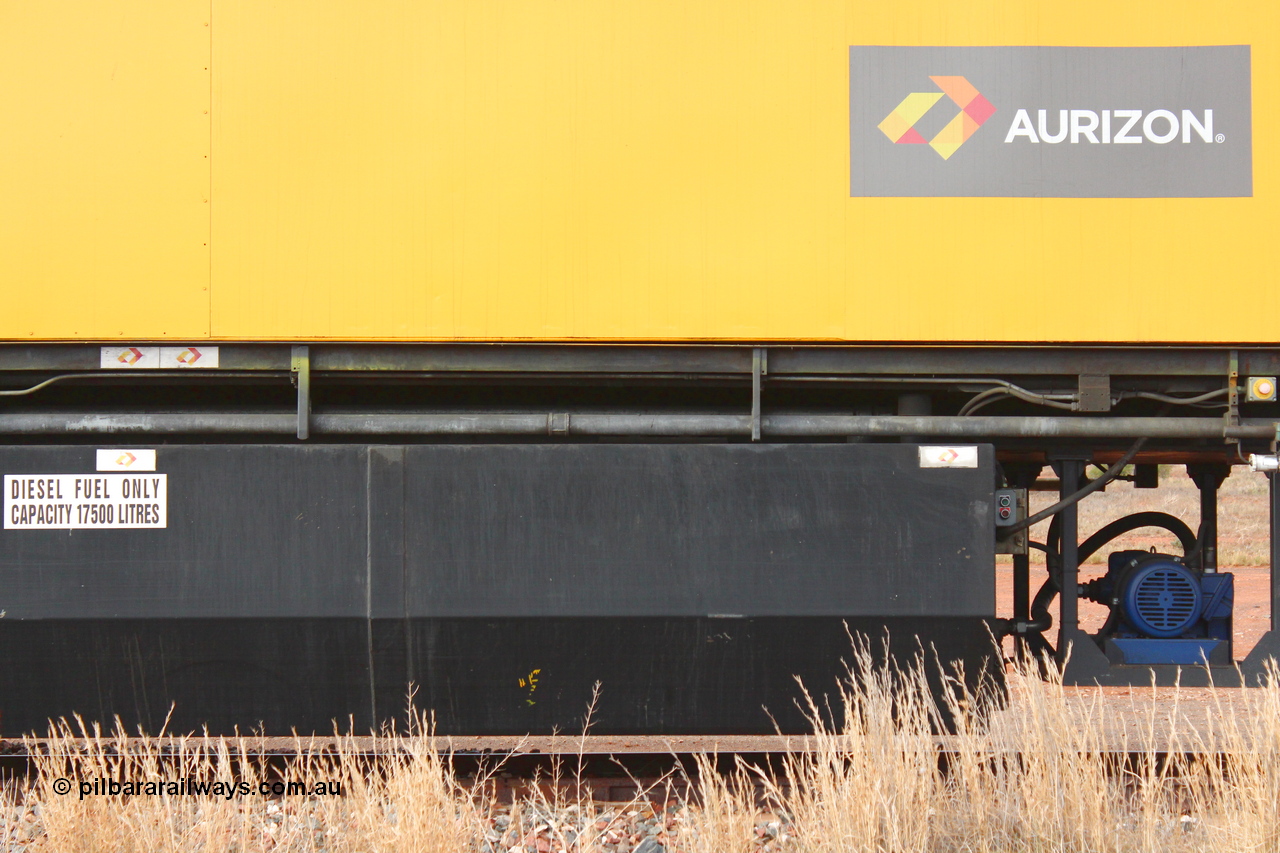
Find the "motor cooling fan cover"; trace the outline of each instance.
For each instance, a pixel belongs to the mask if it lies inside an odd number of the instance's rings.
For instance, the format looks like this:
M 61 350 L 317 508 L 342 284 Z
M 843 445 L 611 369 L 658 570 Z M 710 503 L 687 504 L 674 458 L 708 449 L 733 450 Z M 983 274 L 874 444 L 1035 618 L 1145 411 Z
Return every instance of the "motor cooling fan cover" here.
M 1155 559 L 1134 568 L 1126 579 L 1122 599 L 1126 620 L 1141 633 L 1154 638 L 1175 638 L 1187 632 L 1199 619 L 1204 606 L 1204 598 L 1200 582 L 1195 573 L 1179 563 L 1166 559 Z

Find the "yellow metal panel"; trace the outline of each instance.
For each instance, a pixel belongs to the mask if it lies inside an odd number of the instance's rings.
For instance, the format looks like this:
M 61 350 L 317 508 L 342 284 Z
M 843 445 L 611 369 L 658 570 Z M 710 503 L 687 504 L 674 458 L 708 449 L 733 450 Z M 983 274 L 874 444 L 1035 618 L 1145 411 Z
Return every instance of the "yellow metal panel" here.
M 1192 0 L 1053 0 L 778 3 L 774 0 L 488 0 L 276 0 L 213 0 L 211 28 L 197 5 L 136 2 L 27 4 L 0 0 L 0 195 L 0 242 L 8 301 L 0 319 L 0 338 L 211 336 L 224 339 L 621 340 L 699 339 L 897 341 L 1274 341 L 1279 295 L 1272 278 L 1269 250 L 1280 212 L 1273 139 L 1280 128 L 1280 4 L 1256 0 L 1226 5 Z M 1184 45 L 1251 44 L 1253 68 L 1254 196 L 1222 199 L 849 198 L 849 45 Z M 206 67 L 212 67 L 212 195 L 204 195 L 208 97 Z
M 52 0 L 48 2 L 0 1 L 0 257 L 0 339 L 119 338 L 195 338 L 208 335 L 208 220 L 210 40 L 208 0 Z
M 219 0 L 215 5 L 213 332 L 224 337 L 594 338 L 837 337 L 843 334 L 845 53 L 842 6 L 829 3 L 374 2 L 364 4 Z
M 1137 2 L 777 2 L 773 0 L 613 3 L 585 0 L 346 2 L 215 0 L 213 335 L 230 338 L 999 340 L 1158 341 L 1273 341 L 1277 303 L 1268 248 L 1279 214 L 1275 162 L 1265 141 L 1255 153 L 1255 197 L 1227 199 L 849 199 L 847 47 L 851 45 L 1114 45 L 1253 44 L 1256 140 L 1272 139 L 1280 121 L 1277 4 L 1152 0 Z
M 857 4 L 845 34 L 850 44 L 1063 45 L 1124 46 L 1252 44 L 1254 194 L 1253 198 L 1180 199 L 849 199 L 846 235 L 852 259 L 845 279 L 849 302 L 876 321 L 847 324 L 847 338 L 933 340 L 1157 342 L 1274 342 L 1280 339 L 1280 294 L 1268 248 L 1280 219 L 1280 185 L 1273 141 L 1280 132 L 1280 3 L 1252 2 L 1224 5 L 1207 2 L 1022 2 L 992 0 L 966 3 Z M 895 258 L 911 257 L 907 270 Z

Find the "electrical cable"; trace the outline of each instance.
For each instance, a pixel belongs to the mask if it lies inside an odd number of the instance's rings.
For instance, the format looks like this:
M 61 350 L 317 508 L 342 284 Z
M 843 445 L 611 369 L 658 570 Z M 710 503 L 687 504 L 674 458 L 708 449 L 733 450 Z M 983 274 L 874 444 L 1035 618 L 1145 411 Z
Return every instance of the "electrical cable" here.
M 964 404 L 958 412 L 959 417 L 969 415 L 979 408 L 1009 396 L 1019 399 L 1025 402 L 1071 411 L 1077 411 L 1076 394 L 1039 394 L 1009 383 L 998 387 L 988 389 L 976 395 Z
M 1003 388 L 996 387 L 987 389 L 977 394 L 965 403 L 960 409 L 957 414 L 962 415 L 970 414 L 989 402 L 993 402 L 997 399 L 1002 399 L 1008 396 Z
M 1177 405 L 1193 405 L 1201 403 L 1216 397 L 1228 394 L 1230 389 L 1222 388 L 1192 397 L 1178 397 L 1152 392 L 1141 391 L 1123 392 L 1119 393 L 1119 399 L 1135 398 L 1149 399 Z
M 1039 394 L 1011 385 L 1007 387 L 994 387 L 979 393 L 966 402 L 957 413 L 962 416 L 972 415 L 980 409 L 1009 397 L 1013 397 L 1031 403 L 1074 411 L 1078 411 L 1078 395 L 1068 394 Z M 1181 397 L 1146 391 L 1122 391 L 1112 398 L 1112 406 L 1126 399 L 1142 398 L 1175 405 L 1183 405 L 1201 408 L 1221 408 L 1221 403 L 1206 404 L 1206 401 L 1228 394 L 1228 389 L 1223 388 L 1190 397 Z M 1072 401 L 1067 403 L 1059 401 Z
M 0 390 L 0 396 L 23 396 L 31 394 L 53 384 L 69 379 L 92 378 L 118 375 L 101 373 L 87 374 L 81 373 L 77 374 L 65 374 L 54 376 L 35 385 L 21 389 L 12 389 Z
M 1147 441 L 1147 436 L 1138 439 L 1116 462 L 1109 466 L 1105 474 L 1091 481 L 1085 486 L 1069 496 L 1023 520 L 1002 529 L 1002 539 L 1012 535 L 1028 528 L 1072 505 L 1092 493 L 1101 489 L 1109 482 L 1119 475 L 1125 466 L 1131 462 Z
M 32 394 L 54 384 L 69 380 L 93 380 L 127 378 L 131 380 L 150 379 L 172 380 L 179 371 L 167 370 L 126 371 L 104 371 L 89 373 L 73 373 L 56 375 L 27 388 L 0 390 L 0 397 L 9 396 L 23 396 Z M 200 371 L 184 372 L 183 379 L 198 378 L 208 380 L 218 380 L 232 378 L 273 378 L 288 374 L 286 371 L 209 371 L 206 375 Z
M 1145 527 L 1158 527 L 1174 533 L 1184 551 L 1184 561 L 1190 563 L 1199 552 L 1199 541 L 1185 522 L 1170 514 L 1158 511 L 1144 511 L 1125 516 L 1107 524 L 1084 540 L 1078 548 L 1078 562 L 1082 563 L 1118 536 Z M 1026 634 L 1042 633 L 1052 627 L 1053 619 L 1048 609 L 1061 589 L 1061 558 L 1059 516 L 1054 516 L 1046 544 L 1028 543 L 1046 553 L 1046 565 L 1048 576 L 1034 597 L 1030 610 L 1032 619 L 1026 624 Z M 1108 623 L 1114 622 L 1109 614 Z
M 973 405 L 966 404 L 966 408 L 959 413 L 959 415 L 969 416 L 990 405 L 1015 396 L 1009 394 L 1002 389 L 994 389 L 1001 393 L 983 400 Z M 1047 399 L 1027 401 L 1035 404 L 1049 406 L 1072 411 L 1076 410 L 1075 403 L 1067 404 L 1053 401 Z

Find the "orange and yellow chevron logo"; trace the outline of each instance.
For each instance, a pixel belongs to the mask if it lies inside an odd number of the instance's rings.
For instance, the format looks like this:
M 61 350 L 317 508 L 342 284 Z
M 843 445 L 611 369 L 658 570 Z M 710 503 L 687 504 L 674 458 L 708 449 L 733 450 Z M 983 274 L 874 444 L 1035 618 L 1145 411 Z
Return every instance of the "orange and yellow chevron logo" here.
M 945 94 L 959 106 L 961 112 L 927 143 L 946 161 L 997 110 L 964 76 L 930 76 L 931 80 L 940 88 L 942 92 L 910 93 L 877 127 L 893 142 L 899 144 L 923 144 L 927 142 L 914 126 Z

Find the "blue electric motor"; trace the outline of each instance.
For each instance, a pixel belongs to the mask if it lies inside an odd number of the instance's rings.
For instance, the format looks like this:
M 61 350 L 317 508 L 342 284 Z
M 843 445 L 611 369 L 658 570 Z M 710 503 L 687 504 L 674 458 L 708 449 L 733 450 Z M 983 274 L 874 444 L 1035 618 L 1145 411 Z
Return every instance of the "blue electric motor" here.
M 1234 593 L 1234 577 L 1229 573 L 1202 574 L 1186 566 L 1177 557 L 1141 551 L 1121 551 L 1110 554 L 1106 576 L 1081 586 L 1082 597 L 1111 606 L 1112 614 L 1097 638 L 1106 652 L 1118 662 L 1136 664 L 1178 664 L 1229 663 L 1231 659 L 1231 623 Z

